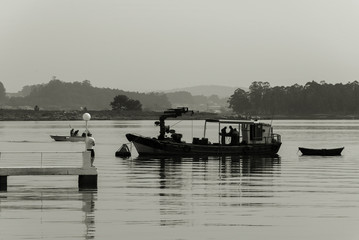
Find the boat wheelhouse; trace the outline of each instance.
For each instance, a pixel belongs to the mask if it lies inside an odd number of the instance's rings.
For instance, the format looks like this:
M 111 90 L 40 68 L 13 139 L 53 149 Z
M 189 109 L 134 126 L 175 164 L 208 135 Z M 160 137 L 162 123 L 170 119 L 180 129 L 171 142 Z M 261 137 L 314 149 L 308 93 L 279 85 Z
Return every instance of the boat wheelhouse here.
M 219 133 L 218 138 L 218 142 L 222 145 L 240 145 L 265 144 L 269 144 L 277 142 L 281 142 L 281 135 L 273 133 L 273 129 L 271 125 L 266 123 L 262 123 L 256 120 L 237 120 L 215 119 L 206 119 L 204 126 L 204 135 L 203 139 L 206 139 L 207 125 L 211 123 L 218 124 L 218 131 Z M 226 134 L 222 132 L 223 125 L 228 126 L 233 128 L 231 129 L 237 129 L 238 133 L 234 134 L 230 132 Z

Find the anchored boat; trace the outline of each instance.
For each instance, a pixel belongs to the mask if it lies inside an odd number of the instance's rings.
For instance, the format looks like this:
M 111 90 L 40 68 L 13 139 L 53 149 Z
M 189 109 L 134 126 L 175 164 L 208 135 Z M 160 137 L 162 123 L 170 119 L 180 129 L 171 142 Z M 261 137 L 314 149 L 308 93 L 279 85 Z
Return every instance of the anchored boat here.
M 175 118 L 189 112 L 194 113 L 186 107 L 169 109 L 160 116 L 159 120 L 154 123 L 160 127 L 160 134 L 156 137 L 148 137 L 130 133 L 126 134 L 127 139 L 133 143 L 139 155 L 274 155 L 279 151 L 281 144 L 281 135 L 273 133 L 272 126 L 266 123 L 262 123 L 252 120 L 237 120 L 215 119 L 206 119 L 204 122 L 204 136 L 201 138 L 194 138 L 190 144 L 182 140 L 182 134 L 176 132 L 168 126 L 165 125 L 165 119 L 170 117 Z M 207 124 L 214 124 L 218 125 L 218 141 L 212 143 L 206 138 Z M 234 131 L 227 132 L 224 128 L 229 125 Z
M 56 141 L 65 141 L 76 142 L 85 141 L 86 136 L 73 136 L 57 135 L 50 135 L 50 137 Z
M 325 149 L 317 149 L 307 148 L 299 147 L 299 149 L 302 153 L 304 155 L 309 155 L 326 156 L 336 156 L 341 155 L 342 150 L 343 152 L 344 147 L 339 148 Z

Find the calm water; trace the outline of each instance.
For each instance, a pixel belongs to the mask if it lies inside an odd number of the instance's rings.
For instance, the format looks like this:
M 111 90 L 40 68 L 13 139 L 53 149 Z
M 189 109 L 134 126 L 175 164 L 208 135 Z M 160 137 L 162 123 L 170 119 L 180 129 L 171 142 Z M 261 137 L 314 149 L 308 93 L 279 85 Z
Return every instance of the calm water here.
M 8 192 L 0 192 L 0 239 L 182 239 L 320 239 L 331 240 L 345 239 L 358 240 L 359 234 L 359 121 L 332 121 L 273 121 L 275 132 L 282 135 L 283 144 L 278 158 L 242 157 L 171 158 L 139 158 L 135 155 L 129 159 L 115 158 L 114 153 L 126 141 L 124 133 L 135 132 L 144 135 L 157 135 L 158 128 L 154 127 L 153 121 L 90 121 L 89 126 L 97 142 L 95 163 L 99 173 L 98 191 L 77 191 L 77 176 L 14 176 L 8 178 Z M 84 123 L 80 121 L 66 122 L 0 122 L 0 146 L 1 156 L 0 165 L 25 165 L 38 164 L 38 157 L 31 158 L 35 153 L 23 154 L 5 153 L 11 151 L 41 151 L 78 152 L 84 149 L 84 143 L 56 142 L 49 138 L 50 133 L 61 135 L 69 133 L 69 125 L 77 129 L 84 130 Z M 342 157 L 303 157 L 298 152 L 298 146 L 327 148 L 345 146 Z M 185 140 L 203 134 L 202 121 L 167 122 L 177 127 L 177 131 L 186 135 Z M 66 154 L 51 163 L 44 158 L 42 164 L 69 163 L 74 165 L 78 158 Z M 212 126 L 213 133 L 217 131 L 217 126 Z

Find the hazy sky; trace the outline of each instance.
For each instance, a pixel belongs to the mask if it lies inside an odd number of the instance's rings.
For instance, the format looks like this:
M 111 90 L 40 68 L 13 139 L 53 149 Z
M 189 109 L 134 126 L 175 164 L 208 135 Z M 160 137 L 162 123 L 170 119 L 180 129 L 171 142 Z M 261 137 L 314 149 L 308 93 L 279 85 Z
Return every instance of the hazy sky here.
M 134 91 L 160 90 L 200 85 L 204 84 L 248 87 L 252 81 L 268 81 L 272 86 L 281 85 L 304 84 L 311 80 L 333 83 L 359 80 L 359 0 L 104 0 L 0 0 L 0 79 L 9 93 L 19 91 L 23 86 L 48 82 L 54 76 L 63 81 L 68 82 L 90 80 L 93 86 L 116 88 Z

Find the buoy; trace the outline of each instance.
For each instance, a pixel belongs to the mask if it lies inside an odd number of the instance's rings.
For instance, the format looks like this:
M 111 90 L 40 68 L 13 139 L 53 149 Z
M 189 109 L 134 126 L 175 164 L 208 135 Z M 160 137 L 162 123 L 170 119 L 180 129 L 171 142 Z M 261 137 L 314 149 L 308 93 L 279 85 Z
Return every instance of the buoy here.
M 118 149 L 115 154 L 116 157 L 129 157 L 131 156 L 131 152 L 127 145 L 128 144 L 124 144 L 121 146 L 122 147 Z

